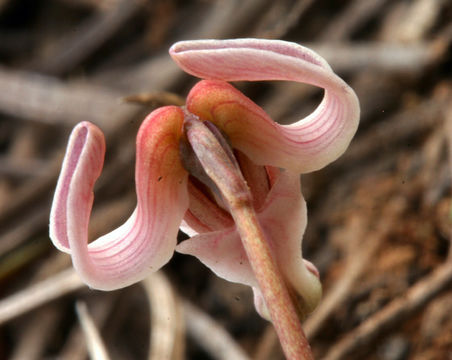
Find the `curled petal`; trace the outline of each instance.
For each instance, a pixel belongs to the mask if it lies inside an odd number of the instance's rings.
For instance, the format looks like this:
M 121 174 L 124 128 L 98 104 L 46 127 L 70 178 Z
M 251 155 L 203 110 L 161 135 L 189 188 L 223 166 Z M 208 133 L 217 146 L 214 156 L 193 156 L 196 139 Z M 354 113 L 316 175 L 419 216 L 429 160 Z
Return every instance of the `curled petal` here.
M 234 146 L 244 152 L 257 163 L 287 168 L 299 172 L 307 172 L 321 168 L 341 155 L 347 147 L 357 128 L 359 117 L 359 102 L 353 90 L 333 72 L 325 60 L 314 52 L 297 44 L 275 40 L 247 39 L 235 40 L 205 40 L 178 42 L 171 47 L 170 54 L 180 67 L 185 71 L 200 78 L 227 81 L 285 80 L 306 83 L 326 89 L 324 98 L 316 110 L 308 116 L 291 125 L 283 126 L 276 124 L 259 107 L 243 96 L 239 96 L 218 81 L 203 83 L 193 89 L 186 103 L 190 111 L 209 113 L 213 119 L 207 118 L 218 124 L 229 135 Z M 234 136 L 239 132 L 244 135 L 239 137 Z
M 176 107 L 165 107 L 152 112 L 144 121 L 137 136 L 136 177 L 137 207 L 131 216 L 122 226 L 87 245 L 88 226 L 93 200 L 93 186 L 102 169 L 105 149 L 104 136 L 98 128 L 87 122 L 79 123 L 72 132 L 52 205 L 50 221 L 50 237 L 57 248 L 71 254 L 75 269 L 86 283 L 93 288 L 104 290 L 110 290 L 123 287 L 138 281 L 165 264 L 173 254 L 179 225 L 188 206 L 187 183 L 187 173 L 182 167 L 179 157 L 179 139 L 181 135 L 183 119 L 183 111 Z

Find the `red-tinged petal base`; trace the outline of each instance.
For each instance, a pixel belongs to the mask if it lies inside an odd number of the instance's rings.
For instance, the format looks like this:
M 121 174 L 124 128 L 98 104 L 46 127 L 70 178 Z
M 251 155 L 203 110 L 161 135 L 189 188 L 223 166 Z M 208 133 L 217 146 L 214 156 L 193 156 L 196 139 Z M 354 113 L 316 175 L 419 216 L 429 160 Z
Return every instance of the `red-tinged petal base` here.
M 179 224 L 188 206 L 187 173 L 182 167 L 179 155 L 179 140 L 182 134 L 183 112 L 179 107 L 164 107 L 153 112 L 147 117 L 140 128 L 137 138 L 136 181 L 137 207 L 132 215 L 121 227 L 99 238 L 88 245 L 88 226 L 93 200 L 93 186 L 102 169 L 105 147 L 103 135 L 98 128 L 87 122 L 80 123 L 72 132 L 52 205 L 50 224 L 50 236 L 56 247 L 71 254 L 75 269 L 87 284 L 95 289 L 108 290 L 120 288 L 141 280 L 150 273 L 156 271 L 170 259 L 175 248 Z

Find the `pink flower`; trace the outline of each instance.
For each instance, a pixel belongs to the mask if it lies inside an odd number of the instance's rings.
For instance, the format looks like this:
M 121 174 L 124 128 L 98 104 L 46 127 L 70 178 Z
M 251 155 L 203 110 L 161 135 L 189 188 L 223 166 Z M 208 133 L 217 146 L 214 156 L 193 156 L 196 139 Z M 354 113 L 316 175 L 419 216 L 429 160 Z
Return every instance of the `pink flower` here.
M 88 244 L 87 233 L 93 198 L 93 186 L 102 169 L 105 146 L 103 135 L 97 127 L 87 122 L 79 123 L 72 132 L 53 202 L 50 220 L 50 237 L 57 248 L 71 254 L 75 268 L 86 283 L 96 289 L 109 290 L 123 287 L 139 281 L 168 262 L 174 251 L 194 255 L 221 277 L 253 287 L 257 309 L 265 316 L 262 298 L 231 216 L 220 201 L 183 168 L 179 147 L 183 134 L 184 118 L 188 112 L 215 124 L 230 140 L 253 196 L 254 206 L 277 263 L 292 293 L 303 299 L 302 312 L 310 312 L 320 299 L 321 288 L 315 267 L 301 258 L 301 242 L 306 223 L 306 206 L 300 190 L 299 174 L 319 169 L 334 160 L 344 152 L 356 130 L 359 116 L 359 105 L 355 94 L 331 69 L 324 59 L 310 50 L 296 44 L 272 40 L 241 39 L 237 40 L 205 40 L 180 42 L 171 47 L 170 54 L 183 70 L 202 79 L 189 93 L 185 109 L 169 106 L 154 110 L 144 121 L 137 136 L 136 159 L 136 179 L 137 207 L 129 219 L 117 229 Z M 281 80 L 304 82 L 326 89 L 323 101 L 312 114 L 291 125 L 282 126 L 272 121 L 264 111 L 227 82 L 238 81 Z M 192 237 L 178 245 L 176 238 L 179 227 Z

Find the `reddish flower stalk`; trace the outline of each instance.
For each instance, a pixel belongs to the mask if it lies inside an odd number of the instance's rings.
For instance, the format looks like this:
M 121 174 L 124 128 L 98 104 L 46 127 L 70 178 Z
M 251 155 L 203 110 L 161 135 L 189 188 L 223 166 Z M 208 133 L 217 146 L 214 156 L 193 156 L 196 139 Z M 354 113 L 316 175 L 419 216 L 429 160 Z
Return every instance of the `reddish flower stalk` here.
M 305 336 L 296 310 L 274 258 L 263 230 L 259 222 L 253 206 L 253 197 L 241 173 L 240 169 L 230 156 L 231 152 L 225 152 L 224 143 L 221 146 L 218 140 L 204 124 L 193 115 L 188 115 L 184 124 L 187 137 L 200 163 L 207 174 L 219 189 L 226 203 L 233 218 L 261 292 L 271 319 L 274 325 L 287 359 L 313 359 L 309 344 Z

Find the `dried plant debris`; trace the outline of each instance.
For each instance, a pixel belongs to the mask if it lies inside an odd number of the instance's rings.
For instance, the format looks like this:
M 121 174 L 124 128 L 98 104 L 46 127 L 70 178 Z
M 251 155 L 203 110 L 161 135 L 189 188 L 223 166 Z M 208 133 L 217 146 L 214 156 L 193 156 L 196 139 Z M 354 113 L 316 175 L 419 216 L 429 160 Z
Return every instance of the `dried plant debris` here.
M 194 79 L 182 74 L 171 61 L 166 49 L 177 40 L 200 38 L 268 37 L 293 41 L 315 48 L 357 92 L 362 110 L 359 132 L 343 157 L 329 168 L 302 176 L 302 188 L 310 209 L 303 253 L 319 267 L 324 288 L 323 302 L 303 324 L 317 359 L 424 360 L 450 359 L 452 355 L 452 81 L 452 3 L 444 0 L 390 0 L 317 2 L 309 0 L 191 1 L 55 0 L 0 0 L 0 359 L 84 358 L 189 359 L 254 358 L 259 360 L 284 358 L 272 329 L 254 313 L 251 294 L 238 285 L 221 282 L 193 258 L 176 256 L 163 272 L 143 284 L 108 294 L 87 289 L 71 269 L 68 256 L 59 257 L 50 245 L 47 231 L 49 207 L 69 131 L 76 122 L 87 120 L 95 123 L 106 133 L 108 145 L 104 171 L 97 188 L 90 239 L 107 232 L 128 217 L 135 204 L 133 179 L 134 135 L 145 114 L 156 107 L 173 104 L 181 105 Z M 310 87 L 269 82 L 252 85 L 237 84 L 277 120 L 297 119 L 316 105 L 322 93 Z M 81 325 L 74 309 L 77 302 Z M 82 337 L 90 333 L 88 346 Z

